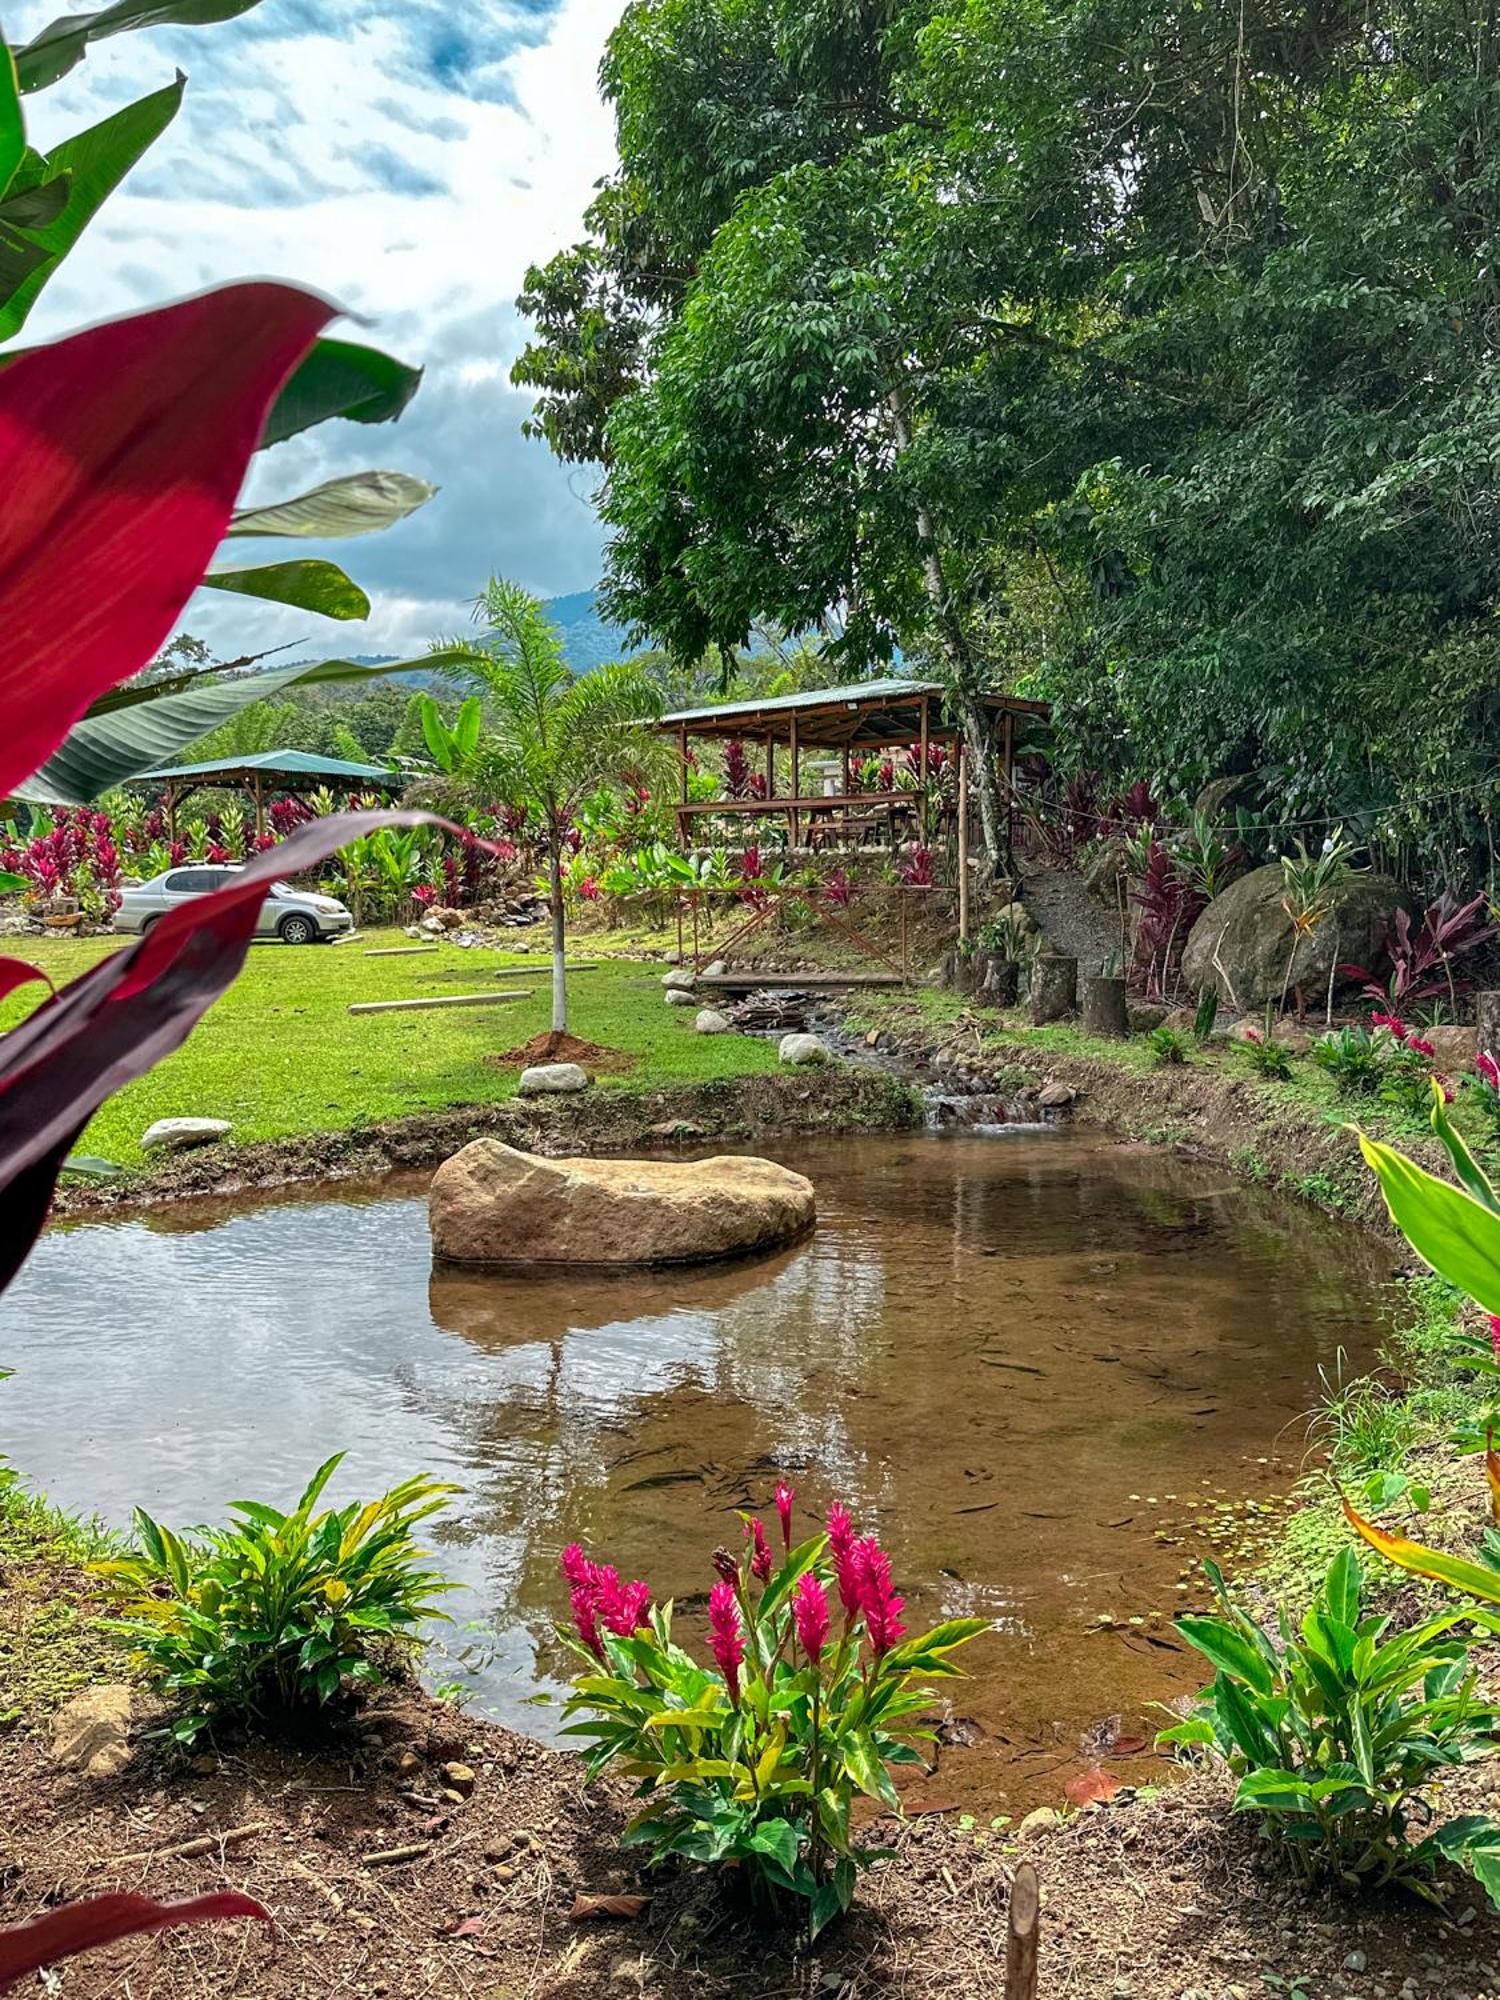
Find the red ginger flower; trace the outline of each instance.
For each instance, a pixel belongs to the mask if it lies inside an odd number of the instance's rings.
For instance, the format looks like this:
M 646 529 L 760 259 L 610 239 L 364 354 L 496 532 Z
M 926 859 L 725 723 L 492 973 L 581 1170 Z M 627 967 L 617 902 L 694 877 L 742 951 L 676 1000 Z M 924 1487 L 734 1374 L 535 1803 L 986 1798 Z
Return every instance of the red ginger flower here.
M 725 1679 L 732 1706 L 737 1708 L 739 1703 L 739 1670 L 745 1651 L 736 1596 L 733 1586 L 721 1580 L 712 1587 L 709 1600 L 710 1645 L 716 1662 Z
M 836 1502 L 828 1511 L 826 1525 L 842 1607 L 847 1617 L 852 1618 L 860 1611 L 862 1602 L 859 1577 L 854 1559 L 855 1541 L 852 1523 L 847 1510 Z
M 780 1521 L 785 1549 L 790 1552 L 792 1536 L 792 1514 L 795 1491 L 784 1480 L 779 1482 L 775 1491 L 774 1501 Z
M 1398 1042 L 1406 1042 L 1408 1033 L 1406 1025 L 1398 1016 L 1374 1010 L 1371 1015 L 1372 1028 L 1385 1027 Z
M 1492 1055 L 1485 1051 L 1480 1051 L 1475 1055 L 1474 1068 L 1484 1086 L 1490 1091 L 1500 1093 L 1500 1065 Z
M 614 1566 L 595 1564 L 585 1555 L 580 1545 L 574 1542 L 563 1551 L 560 1564 L 562 1574 L 571 1587 L 570 1598 L 574 1621 L 580 1639 L 601 1661 L 606 1659 L 598 1625 L 619 1636 L 628 1637 L 647 1621 L 650 1599 L 649 1587 L 640 1579 L 623 1586 Z
M 854 1564 L 860 1590 L 860 1604 L 871 1645 L 877 1659 L 883 1657 L 907 1632 L 900 1618 L 904 1600 L 894 1592 L 889 1560 L 873 1536 L 864 1538 L 854 1545 Z
M 792 1597 L 792 1613 L 798 1640 L 811 1663 L 817 1666 L 829 1632 L 829 1611 L 826 1593 L 822 1584 L 813 1572 L 809 1571 L 800 1578 Z
M 1413 1053 L 1430 1058 L 1435 1056 L 1436 1052 L 1434 1046 L 1424 1038 L 1413 1036 L 1407 1040 L 1406 1047 Z
M 601 1663 L 607 1663 L 605 1651 L 598 1630 L 598 1599 L 596 1589 L 591 1585 L 579 1585 L 570 1592 L 570 1602 L 575 1628 L 581 1641 Z
M 1493 1351 L 1496 1361 L 1500 1363 L 1500 1316 L 1490 1315 L 1488 1319 Z
M 762 1583 L 769 1582 L 773 1569 L 773 1560 L 761 1521 L 757 1518 L 746 1524 L 745 1535 L 753 1539 L 754 1551 L 751 1560 L 751 1573 Z

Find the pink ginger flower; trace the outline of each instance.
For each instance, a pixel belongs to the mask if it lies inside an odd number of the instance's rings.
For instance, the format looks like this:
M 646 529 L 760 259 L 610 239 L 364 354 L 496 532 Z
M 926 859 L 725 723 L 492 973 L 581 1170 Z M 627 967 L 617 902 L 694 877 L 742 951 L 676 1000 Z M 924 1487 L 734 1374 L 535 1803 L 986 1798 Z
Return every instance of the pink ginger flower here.
M 829 1610 L 826 1593 L 822 1584 L 813 1572 L 809 1571 L 801 1577 L 793 1593 L 792 1613 L 798 1640 L 811 1663 L 817 1666 L 829 1632 Z
M 874 1536 L 861 1539 L 855 1546 L 854 1561 L 860 1589 L 860 1604 L 871 1646 L 878 1661 L 907 1633 L 900 1617 L 904 1600 L 894 1592 L 889 1560 Z
M 753 1554 L 751 1560 L 751 1573 L 762 1583 L 768 1582 L 773 1572 L 773 1560 L 761 1521 L 757 1518 L 746 1524 L 745 1535 L 753 1540 Z
M 792 1514 L 795 1491 L 784 1480 L 779 1482 L 775 1491 L 774 1502 L 780 1521 L 785 1549 L 790 1552 L 792 1538 Z
M 650 1604 L 650 1589 L 643 1580 L 637 1579 L 622 1586 L 614 1569 L 607 1569 L 603 1572 L 599 1601 L 600 1613 L 608 1630 L 620 1637 L 629 1637 L 648 1622 L 647 1616 Z
M 560 1560 L 560 1569 L 565 1580 L 574 1588 L 593 1586 L 597 1580 L 597 1566 L 587 1558 L 580 1544 L 575 1541 L 563 1550 Z
M 1500 1093 L 1500 1065 L 1492 1055 L 1485 1051 L 1480 1051 L 1476 1054 L 1474 1064 L 1475 1070 L 1485 1088 L 1492 1092 Z
M 1488 1321 L 1494 1358 L 1500 1364 L 1500 1316 L 1490 1315 Z
M 598 1592 L 591 1584 L 576 1586 L 570 1593 L 570 1602 L 575 1628 L 581 1641 L 602 1664 L 607 1664 L 607 1658 L 598 1629 Z
M 854 1558 L 855 1540 L 852 1523 L 848 1511 L 836 1502 L 829 1510 L 826 1524 L 840 1598 L 846 1617 L 852 1618 L 860 1611 L 862 1602 L 859 1578 Z
M 710 1643 L 714 1658 L 725 1679 L 732 1706 L 739 1706 L 739 1670 L 745 1651 L 738 1606 L 733 1585 L 721 1580 L 712 1587 L 709 1599 Z
M 602 1660 L 606 1658 L 599 1630 L 601 1620 L 606 1629 L 620 1637 L 629 1637 L 646 1622 L 650 1603 L 650 1588 L 640 1579 L 622 1585 L 615 1567 L 593 1563 L 584 1553 L 580 1545 L 575 1542 L 563 1550 L 560 1565 L 563 1576 L 570 1586 L 570 1600 L 576 1629 L 582 1642 Z
M 1406 1042 L 1408 1034 L 1407 1026 L 1398 1016 L 1374 1010 L 1371 1015 L 1371 1024 L 1373 1028 L 1385 1027 L 1398 1042 Z
M 1434 1057 L 1436 1053 L 1434 1046 L 1424 1038 L 1413 1036 L 1407 1040 L 1406 1045 L 1410 1052 L 1428 1058 Z

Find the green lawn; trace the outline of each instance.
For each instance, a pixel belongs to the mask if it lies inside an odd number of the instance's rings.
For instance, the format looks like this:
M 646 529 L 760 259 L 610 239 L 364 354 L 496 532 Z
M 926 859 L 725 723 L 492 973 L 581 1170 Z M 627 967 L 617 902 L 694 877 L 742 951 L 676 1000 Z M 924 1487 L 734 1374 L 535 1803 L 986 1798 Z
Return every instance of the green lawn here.
M 155 1119 L 180 1114 L 230 1119 L 238 1142 L 335 1129 L 453 1104 L 503 1100 L 514 1095 L 520 1069 L 487 1058 L 523 1044 L 550 1025 L 550 982 L 543 973 L 512 981 L 494 976 L 500 966 L 542 966 L 542 953 L 508 954 L 443 945 L 438 955 L 370 959 L 365 950 L 410 943 L 401 933 L 371 931 L 354 943 L 304 948 L 256 944 L 238 981 L 196 1027 L 184 1048 L 102 1106 L 78 1149 L 130 1168 L 140 1165 L 139 1137 Z M 737 1035 L 700 1036 L 693 1030 L 694 1009 L 668 1007 L 662 998 L 661 965 L 609 959 L 581 940 L 572 956 L 600 967 L 569 979 L 571 1033 L 639 1058 L 628 1074 L 598 1077 L 601 1089 L 645 1089 L 774 1070 L 775 1042 Z M 527 999 L 494 1007 L 351 1017 L 349 1002 L 502 990 L 511 985 L 527 988 Z M 113 940 L 59 941 L 36 939 L 17 948 L 61 985 L 117 946 Z M 0 1004 L 0 1028 L 11 1026 L 35 1004 L 28 989 Z

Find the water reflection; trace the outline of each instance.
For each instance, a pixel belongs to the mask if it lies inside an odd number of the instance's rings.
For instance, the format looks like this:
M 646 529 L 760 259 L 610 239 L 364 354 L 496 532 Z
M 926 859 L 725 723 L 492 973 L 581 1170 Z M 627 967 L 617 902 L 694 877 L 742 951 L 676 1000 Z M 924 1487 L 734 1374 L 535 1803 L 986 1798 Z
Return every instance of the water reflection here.
M 975 1611 L 1001 1619 L 1005 1636 L 974 1651 L 979 1677 L 960 1699 L 986 1732 L 982 1750 L 951 1754 L 938 1788 L 1016 1805 L 1041 1795 L 1099 1713 L 1139 1709 L 1192 1676 L 1159 1632 L 1091 1633 L 1094 1617 L 1171 1609 L 1179 1554 L 1155 1538 L 1166 1494 L 1193 1496 L 1207 1479 L 1276 1479 L 1259 1465 L 1341 1347 L 1367 1354 L 1380 1329 L 1382 1260 L 1331 1224 L 1179 1163 L 1067 1136 L 790 1142 L 778 1154 L 817 1182 L 821 1223 L 811 1240 L 766 1260 L 704 1270 L 537 1280 L 431 1269 L 419 1182 L 238 1210 L 215 1204 L 53 1233 L 0 1307 L 0 1359 L 19 1371 L 4 1393 L 5 1449 L 62 1503 L 124 1521 L 137 1500 L 175 1522 L 205 1518 L 237 1494 L 289 1495 L 324 1455 L 348 1447 L 338 1493 L 366 1492 L 420 1467 L 460 1480 L 466 1493 L 444 1536 L 443 1561 L 470 1588 L 461 1613 L 494 1633 L 478 1677 L 481 1706 L 544 1734 L 551 1720 L 528 1700 L 557 1686 L 557 1551 L 578 1535 L 692 1609 L 710 1580 L 705 1557 L 786 1473 L 810 1510 L 840 1495 L 890 1543 L 912 1620 Z

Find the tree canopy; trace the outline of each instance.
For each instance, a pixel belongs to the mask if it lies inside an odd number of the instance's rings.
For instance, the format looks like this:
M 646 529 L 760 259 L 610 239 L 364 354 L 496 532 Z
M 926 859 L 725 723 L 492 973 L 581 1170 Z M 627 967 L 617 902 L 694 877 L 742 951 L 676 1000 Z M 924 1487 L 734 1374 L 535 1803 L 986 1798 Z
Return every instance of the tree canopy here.
M 1081 759 L 1182 793 L 1221 773 L 1247 773 L 1268 816 L 1341 819 L 1447 873 L 1485 865 L 1500 662 L 1495 615 L 1500 584 L 1500 185 L 1496 25 L 1480 11 L 1402 0 L 1375 17 L 1334 0 L 892 0 L 856 6 L 774 0 L 636 0 L 612 36 L 600 81 L 616 113 L 621 165 L 589 211 L 586 240 L 527 278 L 535 338 L 517 367 L 554 449 L 601 463 L 609 612 L 680 657 L 743 644 L 756 618 L 806 632 L 836 608 L 849 663 L 868 668 L 900 645 L 966 688 L 1018 681 L 1056 701 L 1060 741 Z

